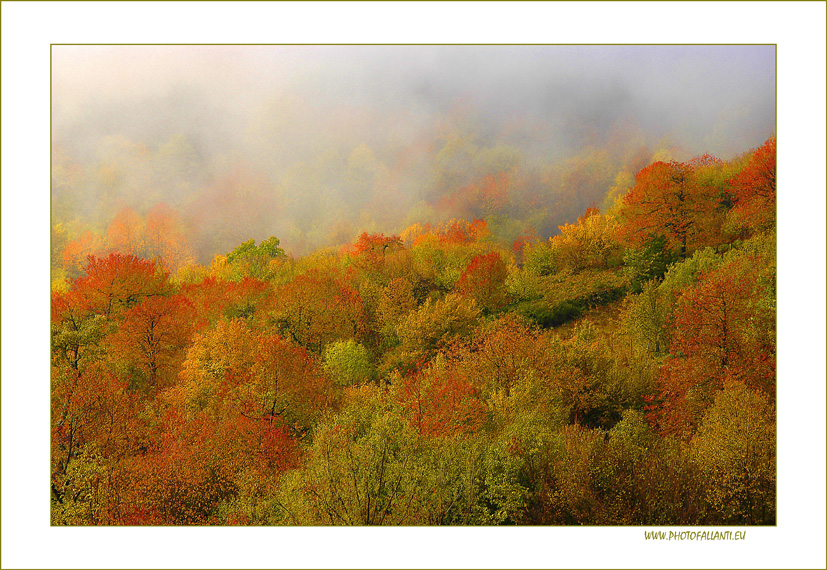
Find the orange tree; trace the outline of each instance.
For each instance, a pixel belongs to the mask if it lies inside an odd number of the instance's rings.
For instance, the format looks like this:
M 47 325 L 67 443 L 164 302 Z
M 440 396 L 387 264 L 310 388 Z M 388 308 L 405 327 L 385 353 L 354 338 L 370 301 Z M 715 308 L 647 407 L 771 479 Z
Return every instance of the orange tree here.
M 619 215 L 621 223 L 617 236 L 632 247 L 641 247 L 651 240 L 660 236 L 665 237 L 670 248 L 677 251 L 682 258 L 691 249 L 696 247 L 698 239 L 703 235 L 705 224 L 711 212 L 720 207 L 717 193 L 708 185 L 700 184 L 695 175 L 697 169 L 719 162 L 712 157 L 705 155 L 687 163 L 669 162 L 655 162 L 639 172 L 635 179 L 635 185 L 625 197 Z

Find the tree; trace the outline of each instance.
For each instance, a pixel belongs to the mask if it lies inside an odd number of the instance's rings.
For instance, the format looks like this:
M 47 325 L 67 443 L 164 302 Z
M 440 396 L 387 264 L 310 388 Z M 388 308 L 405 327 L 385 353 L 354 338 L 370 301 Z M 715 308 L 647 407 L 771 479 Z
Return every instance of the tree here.
M 513 389 L 529 372 L 539 366 L 541 352 L 538 345 L 538 331 L 514 315 L 508 314 L 496 320 L 485 323 L 476 330 L 472 342 L 463 350 L 457 350 L 450 355 L 459 369 L 481 389 L 484 397 L 491 402 L 499 399 L 494 393 L 500 391 L 505 399 L 509 398 Z
M 53 507 L 53 520 L 59 524 L 111 524 L 110 510 L 117 505 L 109 476 L 115 463 L 134 454 L 145 444 L 143 421 L 138 412 L 136 395 L 128 390 L 126 384 L 100 364 L 92 364 L 82 372 L 70 369 L 53 375 L 52 388 L 52 473 L 51 480 Z
M 417 496 L 421 496 L 419 470 L 415 468 L 418 439 L 413 429 L 399 416 L 385 409 L 383 399 L 377 388 L 366 386 L 358 389 L 356 395 L 341 413 L 337 414 L 316 429 L 303 466 L 286 477 L 278 501 L 282 522 L 289 524 L 365 525 L 406 524 L 415 509 Z
M 409 366 L 421 360 L 427 360 L 458 338 L 469 334 L 480 316 L 480 310 L 473 299 L 467 299 L 455 294 L 450 294 L 434 302 L 429 298 L 417 309 L 410 312 L 399 321 L 396 330 L 401 345 L 386 356 L 386 366 L 392 368 L 396 365 Z
M 76 290 L 71 290 L 67 293 L 53 292 L 51 302 L 51 341 L 53 365 L 59 367 L 68 366 L 75 372 L 81 372 L 85 365 L 99 356 L 99 343 L 106 333 L 106 317 L 88 312 L 86 298 Z
M 728 383 L 704 416 L 699 429 L 691 444 L 692 458 L 700 467 L 706 489 L 706 498 L 709 505 L 712 524 L 775 524 L 776 502 L 776 431 L 775 408 L 769 396 L 748 388 L 741 382 Z
M 550 245 L 559 268 L 574 271 L 592 267 L 605 267 L 613 261 L 619 261 L 619 255 L 620 247 L 615 238 L 617 224 L 613 216 L 604 216 L 595 208 L 589 208 L 578 220 L 577 224 L 566 224 L 559 227 L 561 235 L 550 238 Z
M 454 215 L 466 217 L 488 217 L 500 214 L 508 203 L 510 182 L 507 172 L 499 172 L 495 174 L 490 174 L 467 185 L 453 190 L 448 194 L 443 195 L 436 206 L 441 210 L 449 212 Z
M 355 261 L 356 265 L 365 271 L 372 273 L 376 273 L 381 272 L 384 267 L 386 257 L 403 248 L 402 239 L 398 236 L 386 236 L 383 234 L 370 234 L 362 232 L 353 246 L 354 253 L 352 257 Z
M 271 298 L 275 288 L 268 282 L 247 277 L 237 281 L 230 281 L 208 276 L 200 282 L 195 284 L 188 284 L 181 287 L 181 293 L 193 304 L 200 319 L 214 324 L 219 318 L 242 318 L 250 321 L 263 320 L 272 303 Z
M 206 413 L 188 414 L 177 408 L 170 408 L 159 418 L 158 435 L 144 455 L 123 463 L 122 467 L 112 477 L 120 481 L 124 490 L 120 499 L 121 524 L 150 524 L 193 525 L 218 524 L 221 505 L 231 501 L 241 490 L 248 476 L 258 481 L 262 490 L 272 485 L 279 472 L 293 464 L 294 447 L 290 438 L 279 429 L 263 430 L 257 422 L 212 417 Z
M 396 327 L 400 319 L 417 307 L 413 286 L 409 280 L 401 277 L 391 280 L 385 287 L 377 303 L 376 314 L 380 332 L 384 335 L 389 344 L 398 344 L 398 339 L 396 333 Z
M 255 356 L 257 352 L 256 336 L 242 319 L 219 320 L 214 327 L 202 333 L 194 335 L 187 350 L 187 354 L 180 373 L 181 381 L 166 391 L 163 397 L 192 414 L 213 405 L 216 396 L 226 378 L 241 379 L 247 376 L 253 368 Z
M 358 339 L 365 331 L 365 315 L 360 295 L 343 279 L 334 277 L 316 270 L 312 270 L 297 277 L 279 289 L 274 304 L 273 319 L 281 335 L 319 354 L 329 342 L 353 338 Z
M 372 379 L 375 375 L 375 371 L 371 362 L 370 356 L 366 348 L 352 339 L 344 341 L 335 341 L 326 347 L 323 354 L 323 367 L 326 372 L 337 385 L 347 386 L 358 384 Z
M 765 294 L 761 285 L 760 274 L 761 263 L 748 255 L 732 260 L 701 276 L 697 284 L 684 290 L 677 302 L 670 355 L 661 372 L 661 392 L 650 399 L 650 419 L 664 433 L 690 435 L 717 394 L 728 381 L 741 381 L 751 388 L 771 394 L 775 388 L 774 306 L 761 302 Z
M 717 205 L 707 186 L 698 184 L 693 171 L 716 160 L 705 155 L 688 163 L 668 162 L 655 162 L 642 170 L 635 176 L 635 185 L 625 198 L 619 214 L 621 222 L 618 236 L 629 245 L 638 247 L 652 239 L 664 235 L 671 249 L 676 249 L 680 256 L 685 256 L 689 248 L 694 247 L 696 238 L 702 233 L 703 220 Z
M 457 282 L 456 287 L 457 292 L 467 297 L 474 299 L 479 307 L 485 311 L 492 312 L 504 306 L 508 301 L 508 296 L 505 286 L 505 281 L 508 275 L 507 267 L 498 253 L 493 252 L 486 255 L 478 255 L 473 258 Z
M 283 425 L 276 420 L 280 417 L 288 433 L 304 433 L 312 427 L 315 421 L 331 404 L 331 381 L 323 374 L 314 357 L 305 349 L 290 343 L 277 335 L 263 333 L 258 338 L 252 371 L 238 395 L 243 401 L 245 411 L 242 415 L 277 425 Z
M 194 256 L 188 244 L 187 237 L 175 212 L 166 203 L 159 203 L 148 212 L 146 220 L 146 246 L 147 256 L 160 258 L 169 271 L 174 272 L 194 261 Z
M 395 383 L 395 397 L 401 413 L 420 436 L 431 437 L 450 437 L 478 431 L 486 420 L 487 408 L 478 396 L 478 389 L 454 371 L 446 371 L 430 367 L 423 370 L 412 371 Z
M 168 275 L 155 261 L 147 261 L 128 254 L 111 253 L 107 257 L 101 258 L 90 256 L 85 269 L 86 275 L 77 279 L 72 286 L 85 303 L 84 309 L 107 318 L 120 318 L 126 310 L 136 305 L 143 299 L 150 296 L 167 295 L 171 290 Z
M 108 244 L 112 251 L 119 253 L 140 256 L 144 256 L 146 251 L 146 243 L 145 226 L 143 221 L 134 209 L 126 207 L 119 211 L 108 227 L 107 232 Z
M 763 230 L 772 228 L 775 224 L 776 192 L 776 139 L 773 135 L 763 145 L 753 151 L 748 164 L 731 182 L 734 195 L 734 206 L 729 215 L 734 225 L 741 227 Z
M 256 246 L 254 239 L 247 240 L 227 254 L 226 259 L 228 264 L 235 270 L 231 273 L 236 281 L 244 277 L 251 277 L 263 279 L 269 276 L 272 262 L 286 260 L 286 255 L 283 249 L 279 247 L 280 240 L 273 235 Z
M 633 292 L 640 292 L 647 281 L 660 279 L 676 257 L 670 252 L 667 239 L 663 236 L 659 236 L 650 239 L 637 247 L 629 247 L 625 250 L 623 258 L 624 266 L 624 272 L 630 282 Z
M 670 345 L 671 331 L 670 322 L 671 312 L 657 285 L 651 281 L 647 281 L 643 286 L 639 295 L 627 297 L 623 307 L 622 324 L 623 330 L 629 341 L 632 357 L 644 354 L 655 356 L 666 354 Z
M 113 350 L 112 359 L 124 361 L 128 367 L 140 372 L 144 379 L 144 389 L 159 389 L 174 382 L 174 376 L 184 349 L 188 343 L 194 319 L 194 307 L 182 297 L 177 295 L 164 297 L 147 297 L 142 302 L 126 311 L 123 316 L 123 322 L 107 342 Z
M 73 278 L 81 275 L 88 262 L 88 257 L 100 255 L 103 250 L 103 240 L 100 235 L 91 231 L 86 231 L 77 238 L 67 242 L 62 251 L 62 263 L 69 277 Z

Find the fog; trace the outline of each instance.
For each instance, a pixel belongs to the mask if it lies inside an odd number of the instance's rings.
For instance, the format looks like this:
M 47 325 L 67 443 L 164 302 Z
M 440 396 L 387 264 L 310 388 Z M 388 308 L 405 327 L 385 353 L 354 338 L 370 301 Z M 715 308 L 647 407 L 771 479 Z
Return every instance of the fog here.
M 173 208 L 196 259 L 204 263 L 249 238 L 261 240 L 275 234 L 289 252 L 298 255 L 351 241 L 361 230 L 399 233 L 412 223 L 437 223 L 452 217 L 487 217 L 496 237 L 505 241 L 532 230 L 546 238 L 590 205 L 603 206 L 605 196 L 628 174 L 656 159 L 684 160 L 706 151 L 726 160 L 759 145 L 775 131 L 775 46 L 52 46 L 52 218 L 73 238 L 88 230 L 104 236 L 111 221 L 125 207 L 143 216 L 160 202 Z M 482 179 L 504 173 L 506 201 L 493 207 L 473 203 Z

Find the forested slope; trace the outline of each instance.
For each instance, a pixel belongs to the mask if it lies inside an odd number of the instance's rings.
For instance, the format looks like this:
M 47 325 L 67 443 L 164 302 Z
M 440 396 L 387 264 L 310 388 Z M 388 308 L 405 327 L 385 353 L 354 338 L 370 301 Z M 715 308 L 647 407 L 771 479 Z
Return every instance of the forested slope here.
M 571 165 L 572 178 L 550 183 L 590 191 L 554 194 L 583 200 L 580 217 L 546 241 L 528 230 L 532 214 L 546 225 L 560 204 L 544 202 L 542 191 L 523 201 L 499 167 L 470 183 L 439 182 L 454 190 L 440 207 L 459 216 L 437 224 L 413 222 L 394 234 L 365 231 L 346 244 L 296 256 L 286 254 L 279 239 L 241 241 L 208 264 L 199 264 L 174 211 L 161 204 L 140 215 L 127 207 L 115 215 L 105 234 L 88 230 L 69 239 L 59 222 L 52 229 L 52 524 L 478 525 L 501 524 L 775 524 L 776 486 L 775 360 L 776 347 L 775 137 L 726 163 L 708 155 L 681 162 L 645 157 L 625 180 Z M 69 184 L 81 174 L 70 169 L 53 175 Z M 518 223 L 509 226 L 509 205 L 522 207 Z

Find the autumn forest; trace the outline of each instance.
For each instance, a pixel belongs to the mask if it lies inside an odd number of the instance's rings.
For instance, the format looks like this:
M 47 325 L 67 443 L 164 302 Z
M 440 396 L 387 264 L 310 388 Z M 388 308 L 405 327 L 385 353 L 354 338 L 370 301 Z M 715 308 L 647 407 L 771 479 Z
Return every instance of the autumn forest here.
M 666 125 L 665 116 L 614 84 L 603 98 L 595 90 L 549 82 L 536 98 L 500 91 L 493 99 L 440 85 L 437 74 L 415 90 L 420 107 L 372 91 L 367 103 L 358 88 L 336 94 L 305 78 L 307 92 L 283 90 L 244 119 L 238 131 L 216 122 L 211 131 L 200 121 L 222 113 L 192 94 L 197 89 L 148 96 L 140 106 L 120 102 L 82 113 L 54 94 L 56 120 L 51 149 L 51 521 L 53 525 L 772 525 L 776 523 L 776 136 L 772 119 L 732 111 L 736 92 L 722 91 L 722 104 L 694 121 Z M 555 111 L 541 111 L 540 101 L 556 100 Z M 153 96 L 166 111 L 148 113 Z M 320 91 L 326 99 L 310 99 L 299 94 Z

